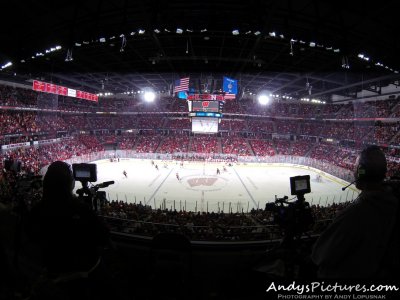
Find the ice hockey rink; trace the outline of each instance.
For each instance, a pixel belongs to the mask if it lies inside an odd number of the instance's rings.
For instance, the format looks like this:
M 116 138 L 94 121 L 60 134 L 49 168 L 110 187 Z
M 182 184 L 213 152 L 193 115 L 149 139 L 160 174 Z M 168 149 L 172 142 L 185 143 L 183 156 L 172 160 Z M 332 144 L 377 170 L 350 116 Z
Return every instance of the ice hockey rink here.
M 341 189 L 348 183 L 338 178 L 315 169 L 303 166 L 283 164 L 234 164 L 228 167 L 225 163 L 193 162 L 184 162 L 182 167 L 180 161 L 165 161 L 155 160 L 153 166 L 151 160 L 133 159 L 121 159 L 120 163 L 107 160 L 94 161 L 97 165 L 97 183 L 113 180 L 115 184 L 101 190 L 105 191 L 108 200 L 119 200 L 136 203 L 141 202 L 156 208 L 163 208 L 192 211 L 219 211 L 246 212 L 254 208 L 264 208 L 265 204 L 275 200 L 275 195 L 279 198 L 287 195 L 291 200 L 289 177 L 303 175 L 310 175 L 311 181 L 311 193 L 305 195 L 306 200 L 311 204 L 327 205 L 333 202 L 337 203 L 351 200 L 357 198 L 358 190 L 352 186 L 344 191 Z M 317 181 L 317 174 L 321 174 L 321 182 Z M 81 184 L 77 183 L 75 188 L 80 188 Z M 218 168 L 221 174 L 216 174 Z M 125 169 L 127 178 L 123 173 Z

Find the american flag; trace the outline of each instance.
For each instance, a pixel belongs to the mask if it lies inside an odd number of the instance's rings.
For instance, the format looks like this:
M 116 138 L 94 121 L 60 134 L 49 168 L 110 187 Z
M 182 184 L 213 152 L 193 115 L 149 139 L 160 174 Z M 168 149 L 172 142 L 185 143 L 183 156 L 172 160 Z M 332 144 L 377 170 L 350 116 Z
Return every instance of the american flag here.
M 185 78 L 183 78 L 175 81 L 175 83 L 173 91 L 174 93 L 182 91 L 188 91 L 189 89 L 189 77 Z
M 231 100 L 236 98 L 236 94 L 226 93 L 224 95 L 224 99 L 227 100 Z

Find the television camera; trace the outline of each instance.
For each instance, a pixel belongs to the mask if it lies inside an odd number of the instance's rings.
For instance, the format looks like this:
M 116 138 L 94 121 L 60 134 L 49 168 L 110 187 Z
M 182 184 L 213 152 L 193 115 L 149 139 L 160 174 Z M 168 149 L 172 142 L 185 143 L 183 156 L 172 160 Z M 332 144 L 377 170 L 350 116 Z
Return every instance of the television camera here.
M 89 188 L 89 183 L 96 182 L 97 180 L 97 164 L 81 163 L 79 164 L 73 164 L 72 166 L 74 179 L 81 182 L 82 188 L 76 190 L 79 199 L 83 201 L 93 209 L 97 211 L 106 201 L 106 195 L 104 191 L 99 191 L 99 189 L 108 187 L 116 182 L 112 181 L 108 181 L 93 185 Z
M 293 202 L 288 202 L 288 196 L 284 196 L 283 198 L 278 198 L 275 196 L 275 203 L 267 203 L 265 209 L 274 213 L 274 220 L 284 231 L 284 238 L 283 243 L 290 242 L 296 238 L 300 238 L 302 234 L 308 230 L 314 223 L 314 219 L 308 202 L 305 201 L 304 195 L 311 192 L 310 181 L 310 175 L 306 175 L 302 176 L 296 176 L 290 178 L 291 195 L 297 196 L 297 200 Z
M 290 201 L 288 195 L 281 198 L 275 197 L 275 202 L 266 204 L 265 210 L 274 213 L 274 221 L 283 231 L 284 235 L 280 244 L 266 252 L 266 256 L 255 266 L 254 270 L 263 273 L 266 278 L 303 278 L 313 276 L 314 269 L 308 263 L 307 258 L 311 251 L 312 242 L 310 238 L 306 239 L 302 238 L 303 234 L 308 231 L 314 223 L 314 218 L 309 203 L 305 201 L 304 195 L 311 192 L 310 179 L 308 174 L 303 176 L 296 176 L 290 178 L 291 195 L 297 196 L 295 201 Z

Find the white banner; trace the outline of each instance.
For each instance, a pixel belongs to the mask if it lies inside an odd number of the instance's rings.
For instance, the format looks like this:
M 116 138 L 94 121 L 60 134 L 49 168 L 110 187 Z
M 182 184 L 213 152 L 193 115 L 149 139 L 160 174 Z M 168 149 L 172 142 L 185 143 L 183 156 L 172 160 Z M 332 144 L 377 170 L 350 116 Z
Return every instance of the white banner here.
M 1 146 L 2 150 L 7 150 L 11 149 L 18 148 L 26 146 L 30 146 L 30 143 L 28 142 L 23 142 L 25 143 L 19 143 L 15 144 L 3 145 L 2 148 Z
M 71 97 L 76 97 L 76 90 L 68 88 L 68 92 L 67 95 Z

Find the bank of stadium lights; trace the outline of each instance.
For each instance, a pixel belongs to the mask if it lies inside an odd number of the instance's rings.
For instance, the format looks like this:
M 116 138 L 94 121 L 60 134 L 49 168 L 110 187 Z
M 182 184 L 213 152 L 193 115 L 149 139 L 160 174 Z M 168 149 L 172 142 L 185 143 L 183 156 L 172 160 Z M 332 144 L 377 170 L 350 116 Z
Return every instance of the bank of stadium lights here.
M 270 102 L 270 98 L 269 96 L 265 94 L 262 94 L 258 96 L 258 102 L 262 105 L 266 105 Z
M 269 36 L 272 37 L 276 37 L 276 33 L 274 32 L 269 32 Z
M 239 30 L 236 29 L 232 31 L 232 34 L 235 35 L 239 35 Z
M 154 29 L 154 32 L 157 34 L 161 33 L 160 32 L 160 30 L 158 29 Z
M 141 29 L 139 29 L 138 32 L 139 35 L 141 35 L 145 33 L 145 30 Z
M 183 33 L 183 29 L 179 28 L 177 28 L 176 31 L 177 34 L 182 34 Z
M 155 100 L 156 96 L 156 94 L 154 92 L 150 91 L 146 91 L 143 96 L 143 99 L 147 102 L 153 102 Z
M 54 52 L 61 49 L 62 47 L 58 45 L 59 46 L 52 47 L 48 49 L 45 50 L 46 55 L 47 54 L 53 52 Z
M 309 102 L 317 104 L 326 104 L 326 101 L 324 101 L 317 99 L 305 98 L 301 98 L 300 101 L 307 102 Z
M 107 93 L 101 93 L 95 94 L 98 96 L 110 96 L 114 95 L 114 94 L 110 92 L 105 92 Z
M 255 33 L 254 31 L 254 35 L 258 36 L 259 35 L 262 33 L 260 31 L 256 31 Z
M 12 62 L 7 62 L 7 63 L 1 66 L 1 70 L 5 69 L 12 66 Z
M 365 61 L 369 61 L 371 59 L 363 54 L 358 54 L 358 58 L 365 60 Z

